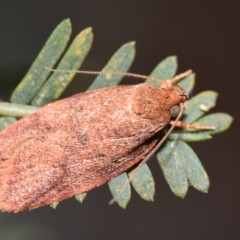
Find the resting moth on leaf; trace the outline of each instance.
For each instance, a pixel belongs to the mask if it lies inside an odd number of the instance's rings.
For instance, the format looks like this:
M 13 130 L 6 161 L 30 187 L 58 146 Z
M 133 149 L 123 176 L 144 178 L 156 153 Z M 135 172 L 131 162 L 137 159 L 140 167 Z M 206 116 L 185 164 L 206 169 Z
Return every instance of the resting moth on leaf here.
M 189 125 L 178 121 L 182 114 L 187 96 L 182 89 L 174 83 L 192 72 L 188 71 L 175 77 L 171 80 L 163 81 L 161 88 L 145 83 L 134 85 L 109 87 L 90 91 L 74 95 L 68 98 L 54 102 L 23 118 L 0 133 L 0 211 L 17 212 L 28 209 L 32 209 L 68 198 L 78 194 L 83 193 L 103 184 L 131 167 L 136 163 L 147 160 L 165 140 L 175 126 L 186 128 L 191 127 L 197 129 L 212 129 L 212 127 L 201 127 Z M 101 74 L 114 74 L 132 76 L 146 79 L 151 77 L 128 73 L 117 73 L 97 72 Z M 165 136 L 161 138 L 161 130 L 169 124 L 173 125 Z M 174 110 L 176 106 L 180 106 L 176 120 L 171 120 L 171 114 L 175 115 Z M 97 73 L 95 72 L 77 71 L 83 73 Z

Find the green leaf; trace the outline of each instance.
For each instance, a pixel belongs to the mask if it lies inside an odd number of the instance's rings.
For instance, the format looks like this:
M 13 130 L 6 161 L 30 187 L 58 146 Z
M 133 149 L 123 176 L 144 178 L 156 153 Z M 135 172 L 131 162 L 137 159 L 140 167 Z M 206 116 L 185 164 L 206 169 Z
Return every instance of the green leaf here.
M 159 79 L 164 80 L 172 79 L 176 73 L 177 69 L 177 60 L 176 56 L 172 56 L 168 57 L 159 63 L 154 69 L 150 75 L 151 77 L 155 77 Z M 155 81 L 147 79 L 145 82 L 156 86 L 158 87 L 162 86 L 160 85 L 162 84 Z
M 0 111 L 1 115 L 6 116 L 19 117 L 23 117 L 28 115 L 39 109 L 39 108 L 27 105 L 12 103 L 4 102 L 0 102 Z
M 65 49 L 70 37 L 71 33 L 71 23 L 69 19 L 66 19 L 59 24 L 48 39 L 41 51 L 27 73 L 15 90 L 13 92 L 11 97 L 11 101 L 15 103 L 20 103 L 25 104 L 29 103 L 40 89 L 46 80 L 50 73 L 43 70 L 46 66 L 50 68 L 54 66 Z
M 143 164 L 139 169 L 138 166 L 132 170 L 129 174 L 129 178 L 133 186 L 136 191 L 140 196 L 142 198 L 147 201 L 154 201 L 155 187 L 155 183 L 151 172 L 147 164 Z
M 225 113 L 214 113 L 205 116 L 201 118 L 197 121 L 192 124 L 195 124 L 201 126 L 214 126 L 215 128 L 214 130 L 206 131 L 209 135 L 217 134 L 226 130 L 229 128 L 233 120 L 233 117 Z
M 57 69 L 68 70 L 76 70 L 80 67 L 88 53 L 92 45 L 93 39 L 93 34 L 91 28 L 87 28 L 80 33 L 75 39 L 57 67 Z M 54 72 L 35 97 L 32 102 L 32 105 L 37 106 L 43 106 L 59 98 L 60 96 L 72 80 L 76 73 L 72 72 Z
M 0 131 L 1 131 L 11 125 L 15 123 L 16 121 L 17 123 L 17 119 L 13 117 L 0 117 Z
M 168 139 L 171 140 L 180 140 L 188 142 L 202 141 L 212 139 L 212 137 L 213 136 L 209 135 L 208 131 L 204 132 L 200 131 L 196 132 L 191 132 L 177 131 L 173 131 L 175 132 L 171 133 Z
M 75 195 L 75 198 L 78 202 L 83 203 L 83 202 L 87 195 L 86 191 L 85 193 L 80 193 L 82 194 Z
M 179 81 L 177 84 L 178 85 L 185 90 L 185 93 L 188 94 L 193 90 L 195 83 L 195 74 L 190 74 L 190 75 Z
M 213 107 L 215 106 L 216 100 L 218 95 L 216 92 L 212 91 L 204 91 L 195 96 L 185 103 L 185 109 L 182 121 L 189 123 L 191 123 L 194 121 L 195 121 L 202 116 L 207 112 Z
M 49 205 L 49 206 L 54 209 L 56 209 L 59 204 L 59 202 L 54 202 Z
M 104 68 L 101 70 L 104 72 L 127 72 L 131 66 L 135 56 L 135 42 L 129 42 L 120 47 L 116 52 L 111 58 Z M 122 80 L 123 76 L 117 75 L 103 74 L 99 74 L 94 81 L 88 89 L 89 90 L 91 90 L 106 87 L 118 85 L 121 80 Z
M 129 181 L 128 176 L 126 172 L 123 173 L 109 181 L 108 184 L 110 190 L 114 199 L 118 204 L 120 207 L 125 209 L 127 205 L 130 200 L 131 196 L 131 190 Z
M 176 142 L 171 141 L 167 141 L 162 147 L 156 154 L 159 163 L 162 169 L 165 178 L 172 191 L 175 195 L 179 197 L 184 198 L 188 190 L 188 182 L 186 174 L 182 165 L 181 157 L 179 153 L 179 151 L 176 147 Z
M 186 181 L 188 180 L 193 187 L 200 191 L 207 193 L 210 183 L 207 174 L 197 156 L 191 148 L 185 142 L 181 141 L 168 141 L 164 147 L 157 153 L 157 157 L 160 165 L 162 168 L 165 177 L 172 191 L 178 196 L 183 197 L 186 195 L 188 184 Z
M 198 190 L 202 192 L 207 193 L 210 185 L 208 176 L 201 163 L 197 156 L 190 146 L 185 143 L 185 142 L 181 141 L 177 141 L 176 144 L 176 151 L 179 158 L 179 161 L 181 161 L 185 172 L 188 179 L 191 185 Z

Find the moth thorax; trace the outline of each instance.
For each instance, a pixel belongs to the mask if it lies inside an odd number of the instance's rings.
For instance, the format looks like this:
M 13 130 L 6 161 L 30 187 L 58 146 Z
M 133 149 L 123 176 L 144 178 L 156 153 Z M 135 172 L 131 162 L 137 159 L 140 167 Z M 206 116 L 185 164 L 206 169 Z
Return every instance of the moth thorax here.
M 142 87 L 140 84 L 139 86 L 135 96 L 134 95 L 132 106 L 132 111 L 136 114 L 143 118 L 154 120 L 161 119 L 170 118 L 170 113 L 172 105 L 170 101 L 171 101 L 168 90 L 159 88 L 156 87 L 148 84 L 142 84 Z

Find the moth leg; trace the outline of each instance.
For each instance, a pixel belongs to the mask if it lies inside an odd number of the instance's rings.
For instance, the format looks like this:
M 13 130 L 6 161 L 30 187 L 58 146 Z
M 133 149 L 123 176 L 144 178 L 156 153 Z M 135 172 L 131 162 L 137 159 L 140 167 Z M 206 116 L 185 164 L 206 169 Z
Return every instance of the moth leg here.
M 185 72 L 177 75 L 173 78 L 169 81 L 173 83 L 174 83 L 188 76 L 192 73 L 192 70 L 189 70 Z
M 179 122 L 171 121 L 170 120 L 170 124 L 183 129 L 188 129 L 203 130 L 213 130 L 216 128 L 213 126 L 200 126 L 192 124 L 189 124 L 184 122 L 178 121 Z

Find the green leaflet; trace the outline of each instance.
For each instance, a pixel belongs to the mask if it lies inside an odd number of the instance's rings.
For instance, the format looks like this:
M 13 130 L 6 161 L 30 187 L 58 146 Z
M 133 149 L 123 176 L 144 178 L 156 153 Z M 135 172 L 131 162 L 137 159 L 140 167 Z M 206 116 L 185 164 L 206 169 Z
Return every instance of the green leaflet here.
M 49 206 L 54 209 L 56 209 L 59 204 L 59 202 L 54 202 L 49 205 Z
M 174 142 L 170 141 L 167 141 L 156 154 L 159 163 L 163 172 L 165 178 L 170 188 L 175 195 L 179 197 L 184 198 L 188 190 L 188 182 L 187 177 L 183 168 L 181 160 L 179 159 L 179 155 L 175 146 Z
M 142 198 L 147 201 L 154 201 L 155 187 L 155 183 L 151 172 L 149 168 L 145 162 L 139 169 L 137 165 L 129 174 L 129 178 L 134 188 L 141 198 Z
M 120 207 L 125 209 L 127 205 L 130 200 L 131 196 L 131 190 L 129 181 L 128 176 L 126 172 L 123 172 L 123 173 L 109 181 L 108 184 L 110 191 L 111 192 L 114 199 L 117 202 Z
M 216 92 L 212 91 L 204 91 L 195 96 L 185 103 L 185 109 L 184 114 L 182 120 L 183 121 L 188 123 L 192 123 L 192 122 L 197 120 L 212 108 L 215 106 L 216 100 L 218 95 Z
M 155 77 L 159 79 L 164 80 L 172 79 L 174 76 L 177 70 L 177 60 L 176 56 L 170 56 L 165 59 L 158 64 L 151 73 L 150 75 L 151 77 Z M 162 86 L 160 85 L 162 84 L 155 81 L 147 79 L 145 82 L 156 86 L 158 87 Z
M 30 114 L 39 109 L 39 108 L 27 105 L 12 103 L 4 102 L 0 102 L 0 111 L 1 115 L 7 116 L 18 117 L 23 117 Z
M 135 42 L 130 42 L 125 44 L 117 50 L 106 65 L 102 70 L 102 71 L 107 72 L 127 72 L 131 66 L 133 62 L 135 55 Z M 88 89 L 89 90 L 91 90 L 106 87 L 118 85 L 121 80 L 122 80 L 123 76 L 106 74 L 99 74 Z
M 188 188 L 188 181 L 192 186 L 198 190 L 203 192 L 207 192 L 209 187 L 209 180 L 207 174 L 201 164 L 197 156 L 194 152 L 185 142 L 181 141 L 168 141 L 157 153 L 157 158 L 160 165 L 163 171 L 165 178 L 174 194 L 180 197 L 184 198 L 187 192 Z
M 13 117 L 0 117 L 0 131 L 6 128 L 11 125 L 17 121 L 17 119 Z
M 176 144 L 176 151 L 179 159 L 182 163 L 183 168 L 188 179 L 190 184 L 196 189 L 202 192 L 207 193 L 210 185 L 209 179 L 207 174 L 200 161 L 195 153 L 189 145 L 182 141 L 178 141 Z
M 87 193 L 80 193 L 82 194 L 75 195 L 75 198 L 78 202 L 83 203 L 83 202 L 87 195 Z
M 76 37 L 57 67 L 57 69 L 68 70 L 75 70 L 79 68 L 83 62 L 89 51 L 92 45 L 93 39 L 92 28 L 88 28 L 84 30 Z M 32 105 L 37 106 L 43 106 L 59 98 L 63 92 L 72 80 L 76 73 L 70 72 L 72 73 L 66 72 L 65 73 L 59 72 L 54 72 L 35 97 L 32 102 Z
M 12 94 L 11 99 L 12 102 L 17 103 L 28 104 L 33 98 L 40 89 L 50 74 L 50 72 L 44 71 L 44 67 L 48 67 L 50 68 L 54 66 L 58 60 L 65 49 L 70 37 L 72 28 L 70 20 L 66 19 L 59 24 L 48 39 L 41 51 L 27 73 Z

